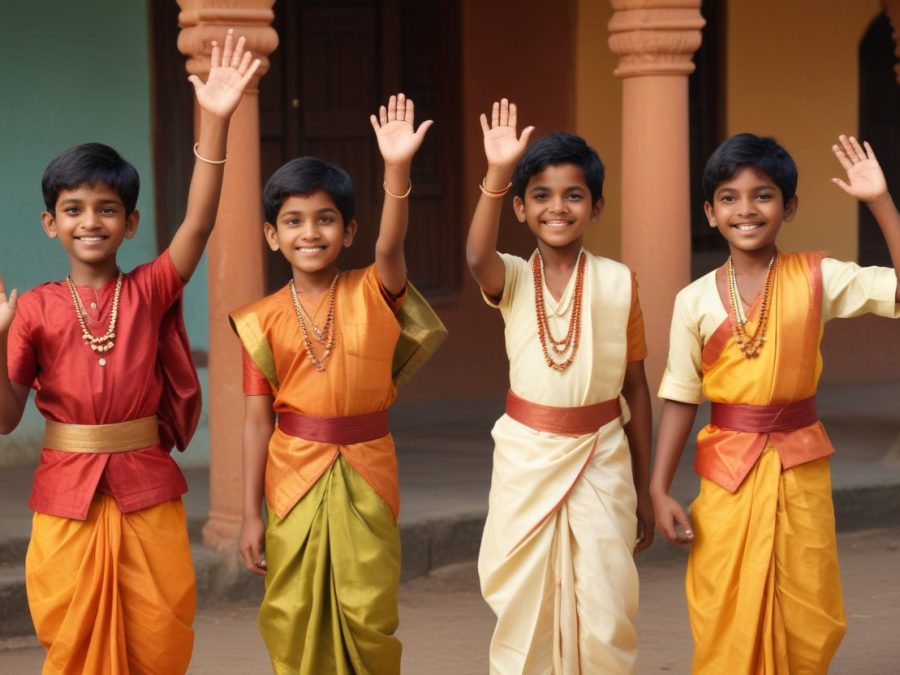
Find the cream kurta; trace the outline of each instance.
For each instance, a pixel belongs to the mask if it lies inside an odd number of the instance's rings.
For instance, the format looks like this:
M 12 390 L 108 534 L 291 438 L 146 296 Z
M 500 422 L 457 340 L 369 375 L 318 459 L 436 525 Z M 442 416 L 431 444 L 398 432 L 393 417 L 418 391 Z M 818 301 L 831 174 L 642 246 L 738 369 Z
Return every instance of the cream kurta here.
M 638 603 L 638 579 L 632 553 L 636 537 L 636 501 L 629 450 L 621 419 L 610 422 L 595 433 L 574 437 L 536 431 L 504 415 L 493 427 L 495 446 L 489 510 L 478 563 L 483 595 L 499 618 L 491 644 L 491 673 L 594 674 L 633 672 L 636 647 L 634 620 Z M 561 374 L 546 365 L 538 337 L 531 263 L 515 256 L 501 255 L 507 271 L 503 295 L 498 304 L 504 319 L 511 388 L 521 398 L 544 405 L 572 407 L 592 404 L 620 397 L 628 356 L 628 330 L 633 280 L 626 266 L 589 254 L 584 277 L 581 340 L 574 362 Z M 544 301 L 552 334 L 558 336 L 566 334 L 575 284 L 574 272 L 558 304 L 544 287 Z

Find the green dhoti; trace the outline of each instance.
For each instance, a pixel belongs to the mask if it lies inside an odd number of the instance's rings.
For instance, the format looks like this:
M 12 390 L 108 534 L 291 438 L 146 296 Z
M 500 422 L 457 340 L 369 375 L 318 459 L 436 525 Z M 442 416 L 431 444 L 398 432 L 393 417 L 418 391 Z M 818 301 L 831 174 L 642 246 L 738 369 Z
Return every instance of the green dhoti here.
M 398 625 L 397 592 L 400 576 L 400 533 L 390 508 L 340 456 L 283 520 L 270 512 L 266 540 L 267 572 L 264 597 L 257 620 L 276 674 L 396 675 L 400 673 L 401 644 L 393 635 Z

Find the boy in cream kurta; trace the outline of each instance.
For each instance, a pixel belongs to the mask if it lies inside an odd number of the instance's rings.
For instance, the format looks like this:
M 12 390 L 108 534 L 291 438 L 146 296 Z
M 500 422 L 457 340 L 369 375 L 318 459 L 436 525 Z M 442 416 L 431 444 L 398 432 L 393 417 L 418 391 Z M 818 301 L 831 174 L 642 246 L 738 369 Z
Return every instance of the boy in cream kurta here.
M 576 136 L 555 133 L 535 143 L 516 166 L 516 214 L 537 236 L 538 248 L 528 260 L 496 252 L 500 199 L 531 132 L 530 126 L 516 139 L 515 105 L 504 101 L 494 105 L 492 125 L 482 118 L 489 166 L 468 239 L 468 263 L 489 304 L 499 308 L 505 322 L 511 381 L 506 413 L 493 428 L 495 450 L 489 509 L 478 564 L 483 595 L 498 617 L 490 652 L 491 673 L 630 673 L 634 670 L 638 581 L 632 553 L 651 542 L 653 522 L 647 490 L 649 435 L 649 400 L 642 364 L 645 354 L 642 320 L 633 276 L 624 265 L 588 254 L 582 246 L 584 228 L 602 211 L 602 166 L 595 152 Z

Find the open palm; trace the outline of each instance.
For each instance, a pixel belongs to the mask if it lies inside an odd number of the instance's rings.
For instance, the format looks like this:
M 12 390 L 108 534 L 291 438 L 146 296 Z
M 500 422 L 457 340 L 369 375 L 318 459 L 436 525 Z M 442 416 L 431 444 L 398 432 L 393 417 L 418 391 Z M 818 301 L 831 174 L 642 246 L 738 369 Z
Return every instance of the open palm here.
M 516 105 L 504 98 L 499 102 L 493 102 L 491 121 L 489 126 L 486 115 L 482 114 L 480 118 L 484 136 L 484 145 L 486 157 L 489 165 L 506 167 L 514 165 L 524 152 L 534 127 L 530 126 L 524 129 L 520 137 L 516 134 L 517 115 Z
M 234 45 L 233 31 L 229 30 L 226 36 L 224 46 L 221 51 L 217 42 L 212 42 L 211 65 L 208 77 L 205 83 L 195 75 L 188 78 L 194 87 L 198 103 L 203 110 L 216 117 L 228 119 L 236 108 L 242 97 L 244 90 L 260 65 L 259 59 L 253 60 L 251 52 L 245 50 L 246 39 L 241 36 Z
M 410 162 L 422 143 L 427 131 L 433 123 L 432 119 L 421 123 L 418 129 L 414 128 L 414 101 L 401 93 L 389 98 L 388 105 L 380 107 L 378 117 L 371 115 L 370 121 L 375 132 L 379 150 L 386 164 L 398 164 Z
M 5 286 L 2 277 L 0 277 L 0 334 L 5 334 L 8 330 L 14 317 L 17 301 L 17 292 L 14 288 L 7 297 L 5 290 Z
M 869 143 L 865 142 L 863 148 L 855 137 L 841 135 L 839 139 L 839 143 L 832 146 L 832 150 L 847 174 L 847 182 L 838 178 L 833 178 L 832 181 L 852 197 L 865 202 L 872 202 L 887 193 L 887 184 L 882 170 Z

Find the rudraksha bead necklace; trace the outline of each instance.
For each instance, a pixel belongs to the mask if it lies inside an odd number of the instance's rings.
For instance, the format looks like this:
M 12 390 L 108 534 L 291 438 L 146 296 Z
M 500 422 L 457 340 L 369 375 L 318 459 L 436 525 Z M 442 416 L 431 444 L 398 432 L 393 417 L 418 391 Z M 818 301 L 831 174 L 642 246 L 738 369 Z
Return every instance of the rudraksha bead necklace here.
M 762 298 L 760 304 L 758 323 L 752 335 L 748 334 L 745 326 L 748 320 L 744 313 L 737 284 L 733 261 L 730 256 L 727 262 L 727 274 L 731 312 L 730 316 L 732 332 L 737 346 L 746 359 L 757 357 L 765 342 L 770 306 L 770 300 L 777 269 L 778 252 L 776 251 L 769 262 L 762 291 Z
M 563 339 L 557 340 L 551 333 L 544 304 L 543 291 L 542 261 L 540 253 L 536 252 L 532 260 L 535 296 L 535 306 L 539 339 L 545 360 L 549 367 L 559 372 L 565 371 L 573 362 L 580 342 L 583 284 L 586 256 L 583 250 L 579 255 L 571 314 L 567 333 Z

